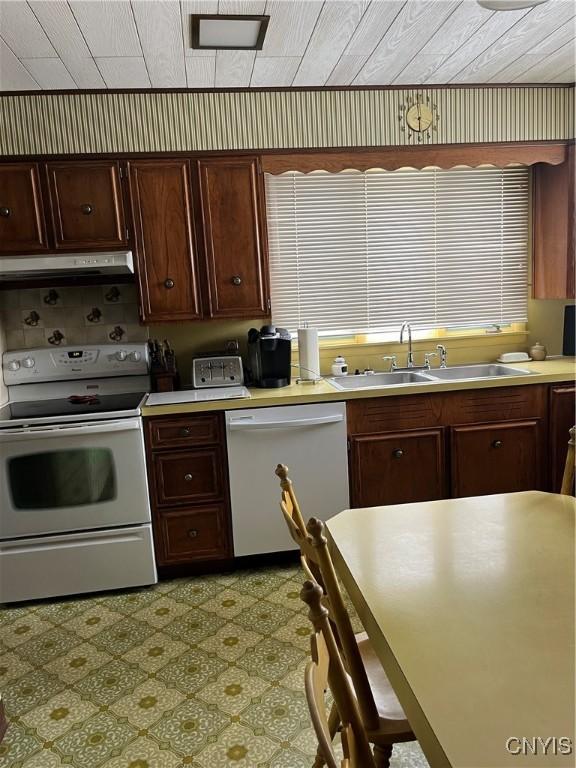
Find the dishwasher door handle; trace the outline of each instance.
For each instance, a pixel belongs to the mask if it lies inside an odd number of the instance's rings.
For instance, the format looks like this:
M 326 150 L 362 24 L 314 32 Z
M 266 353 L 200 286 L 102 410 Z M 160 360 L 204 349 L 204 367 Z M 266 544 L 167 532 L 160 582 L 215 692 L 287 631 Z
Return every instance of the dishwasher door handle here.
M 250 418 L 235 421 L 231 420 L 228 425 L 230 431 L 243 430 L 268 430 L 287 429 L 312 426 L 317 426 L 342 422 L 344 418 L 342 414 L 336 414 L 328 416 L 307 418 L 265 422 L 251 421 Z

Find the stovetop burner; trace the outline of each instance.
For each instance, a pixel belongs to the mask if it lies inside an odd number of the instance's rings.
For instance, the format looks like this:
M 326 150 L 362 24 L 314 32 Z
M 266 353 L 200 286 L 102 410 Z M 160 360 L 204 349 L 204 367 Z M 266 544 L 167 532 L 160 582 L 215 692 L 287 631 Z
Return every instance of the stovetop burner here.
M 81 416 L 96 414 L 109 413 L 113 416 L 118 412 L 131 411 L 138 409 L 144 397 L 144 392 L 124 393 L 104 395 L 83 395 L 34 401 L 12 402 L 0 408 L 0 422 L 21 422 L 28 419 L 49 418 L 58 419 L 62 417 Z

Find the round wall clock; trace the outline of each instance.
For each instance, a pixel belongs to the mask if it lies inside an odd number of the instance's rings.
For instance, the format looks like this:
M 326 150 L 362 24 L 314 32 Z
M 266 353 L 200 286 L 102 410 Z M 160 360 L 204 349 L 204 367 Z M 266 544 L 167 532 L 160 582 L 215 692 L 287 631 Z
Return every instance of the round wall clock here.
M 421 143 L 427 139 L 429 132 L 437 130 L 437 125 L 439 118 L 436 105 L 430 102 L 430 98 L 419 93 L 400 106 L 399 119 L 401 126 L 401 130 L 407 134 L 408 143 L 415 142 Z
M 432 125 L 433 119 L 433 112 L 426 104 L 418 102 L 407 110 L 406 117 L 406 121 L 409 127 L 414 131 L 420 132 L 425 131 Z

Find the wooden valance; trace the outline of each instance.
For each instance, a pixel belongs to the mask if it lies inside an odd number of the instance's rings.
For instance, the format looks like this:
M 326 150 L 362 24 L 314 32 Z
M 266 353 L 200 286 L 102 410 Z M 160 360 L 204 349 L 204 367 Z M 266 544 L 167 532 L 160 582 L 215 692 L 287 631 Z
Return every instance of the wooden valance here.
M 474 167 L 487 164 L 499 167 L 520 164 L 529 166 L 539 163 L 558 165 L 564 162 L 569 142 L 535 142 L 529 143 L 465 144 L 373 148 L 367 149 L 360 148 L 336 150 L 304 150 L 285 153 L 263 153 L 261 159 L 263 172 L 279 174 L 289 171 L 311 172 L 319 169 L 336 173 L 348 169 L 363 171 L 372 168 L 395 170 L 402 167 L 422 168 L 433 166 L 443 168 L 451 168 L 459 165 Z

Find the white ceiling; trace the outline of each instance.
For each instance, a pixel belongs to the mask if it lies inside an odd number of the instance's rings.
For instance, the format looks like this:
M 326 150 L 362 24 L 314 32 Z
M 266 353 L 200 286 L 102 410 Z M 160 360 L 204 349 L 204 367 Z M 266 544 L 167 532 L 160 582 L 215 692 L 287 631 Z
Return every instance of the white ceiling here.
M 0 90 L 160 88 L 213 88 L 408 84 L 553 83 L 575 81 L 575 4 L 573 0 L 553 0 L 528 10 L 494 12 L 482 8 L 473 0 L 213 0 L 4 0 L 0 1 Z M 190 13 L 269 14 L 271 17 L 262 51 L 200 51 L 190 49 Z

